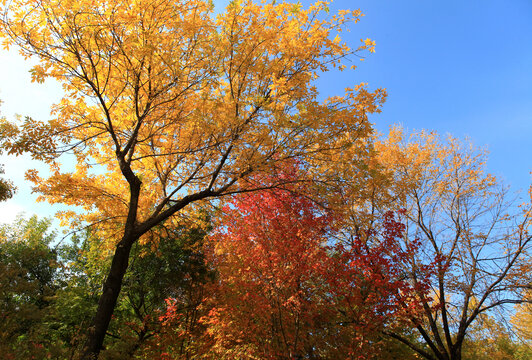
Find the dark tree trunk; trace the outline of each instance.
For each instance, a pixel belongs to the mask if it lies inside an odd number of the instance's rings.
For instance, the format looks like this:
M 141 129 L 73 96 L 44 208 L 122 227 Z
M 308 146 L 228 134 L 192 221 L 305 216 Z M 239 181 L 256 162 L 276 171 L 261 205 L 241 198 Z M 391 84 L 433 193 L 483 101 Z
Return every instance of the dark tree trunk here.
M 157 210 L 153 216 L 141 224 L 137 224 L 137 216 L 138 202 L 140 195 L 141 182 L 122 157 L 120 162 L 122 171 L 130 186 L 130 197 L 129 208 L 124 230 L 124 236 L 116 248 L 109 273 L 103 287 L 102 295 L 100 297 L 97 310 L 87 334 L 87 338 L 82 351 L 81 360 L 97 360 L 103 344 L 121 289 L 123 279 L 128 267 L 129 257 L 132 246 L 142 235 L 158 224 L 162 223 L 171 216 L 192 202 L 217 195 L 226 189 L 230 185 L 214 193 L 210 188 L 194 194 L 186 196 L 163 211 L 159 212 L 163 207 L 164 202 L 160 205 L 161 209 Z
M 87 334 L 87 339 L 83 349 L 81 360 L 94 360 L 98 359 L 99 353 L 102 348 L 103 342 L 119 295 L 121 290 L 123 278 L 127 270 L 130 252 L 133 244 L 138 238 L 130 235 L 129 237 L 124 237 L 121 242 L 117 245 L 109 273 L 103 287 L 103 291 L 100 297 L 97 310 Z
M 81 355 L 81 360 L 97 360 L 100 352 L 121 290 L 123 279 L 128 267 L 130 253 L 132 246 L 144 232 L 136 232 L 138 201 L 140 196 L 141 182 L 131 169 L 130 163 L 125 160 L 125 154 L 130 150 L 125 150 L 121 151 L 117 150 L 117 158 L 120 165 L 120 169 L 130 186 L 130 195 L 128 212 L 124 228 L 124 234 L 117 246 L 112 261 L 109 273 L 104 283 L 97 310 L 87 333 L 87 337 Z

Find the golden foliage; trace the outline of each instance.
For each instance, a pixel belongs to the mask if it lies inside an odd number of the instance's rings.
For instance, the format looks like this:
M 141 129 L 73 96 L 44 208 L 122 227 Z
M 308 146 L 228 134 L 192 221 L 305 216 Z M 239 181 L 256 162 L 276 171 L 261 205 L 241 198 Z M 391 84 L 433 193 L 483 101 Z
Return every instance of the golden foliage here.
M 156 222 L 160 214 L 177 202 L 189 204 L 187 196 L 206 198 L 249 189 L 250 184 L 244 181 L 251 173 L 269 170 L 284 159 L 298 157 L 307 165 L 312 178 L 326 175 L 339 153 L 363 151 L 363 143 L 372 130 L 366 114 L 378 111 L 385 97 L 384 90 L 369 91 L 364 84 L 346 90 L 346 94 L 319 101 L 313 82 L 321 73 L 342 65 L 342 59 L 357 51 L 373 51 L 374 42 L 368 38 L 356 49 L 351 49 L 337 36 L 348 22 L 357 22 L 362 15 L 360 11 L 343 11 L 328 17 L 328 1 L 318 1 L 307 9 L 287 2 L 232 1 L 224 13 L 214 16 L 211 2 L 196 0 L 91 1 L 83 0 L 15 0 L 1 4 L 3 46 L 18 46 L 23 55 L 37 57 L 41 62 L 32 69 L 32 80 L 40 82 L 49 77 L 60 80 L 66 95 L 53 109 L 54 119 L 47 124 L 27 120 L 7 144 L 14 154 L 27 151 L 51 164 L 52 175 L 45 180 L 32 171 L 27 177 L 35 183 L 35 189 L 49 202 L 80 206 L 84 214 L 65 213 L 63 219 L 95 223 L 110 237 L 120 233 L 118 225 L 125 223 L 130 206 L 130 186 L 135 176 L 142 184 L 137 206 L 136 222 Z M 75 172 L 63 173 L 54 159 L 65 151 L 73 152 L 77 160 Z

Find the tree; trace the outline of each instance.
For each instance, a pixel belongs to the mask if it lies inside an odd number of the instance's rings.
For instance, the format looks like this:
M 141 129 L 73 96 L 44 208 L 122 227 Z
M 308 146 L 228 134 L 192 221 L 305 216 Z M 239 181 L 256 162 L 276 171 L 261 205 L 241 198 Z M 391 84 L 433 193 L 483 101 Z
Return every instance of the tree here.
M 42 336 L 46 331 L 45 319 L 51 315 L 53 298 L 58 287 L 57 283 L 59 266 L 57 259 L 57 254 L 48 247 L 50 243 L 54 238 L 54 233 L 49 231 L 50 219 L 38 220 L 35 216 L 27 219 L 20 217 L 13 224 L 0 226 L 0 350 L 5 358 L 45 358 L 53 344 Z
M 98 357 L 121 287 L 132 245 L 141 239 L 148 241 L 158 225 L 201 202 L 236 192 L 253 190 L 257 187 L 246 181 L 250 174 L 269 171 L 284 159 L 298 157 L 317 175 L 341 149 L 361 146 L 371 129 L 366 114 L 377 111 L 385 96 L 384 90 L 369 92 L 361 85 L 347 91 L 346 95 L 319 102 L 311 81 L 355 51 L 332 36 L 349 21 L 358 21 L 360 11 L 344 11 L 326 20 L 327 3 L 319 2 L 305 10 L 300 5 L 287 3 L 256 4 L 251 1 L 233 1 L 225 12 L 214 18 L 212 5 L 207 1 L 161 0 L 125 1 L 51 0 L 18 0 L 2 3 L 2 34 L 5 46 L 16 46 L 26 56 L 35 56 L 41 62 L 32 70 L 33 80 L 40 82 L 49 76 L 62 82 L 66 95 L 53 109 L 54 119 L 46 124 L 27 119 L 17 136 L 3 141 L 13 155 L 30 150 L 35 158 L 46 160 L 50 164 L 52 175 L 43 180 L 33 171 L 27 175 L 45 200 L 83 207 L 82 214 L 64 213 L 63 219 L 94 224 L 99 234 L 115 252 L 88 338 L 83 357 L 89 359 Z M 70 173 L 61 170 L 55 156 L 69 150 L 76 158 L 76 170 Z M 372 50 L 373 42 L 367 38 L 357 50 Z
M 327 327 L 337 315 L 330 302 L 325 301 L 328 284 L 326 271 L 329 259 L 325 245 L 327 229 L 330 221 L 311 200 L 288 191 L 272 190 L 242 195 L 223 207 L 219 226 L 210 239 L 213 250 L 213 262 L 218 274 L 207 301 L 210 305 L 209 315 L 205 318 L 213 345 L 209 350 L 210 358 L 268 359 L 299 358 L 318 356 L 325 357 L 327 342 L 322 339 Z M 294 177 L 295 173 L 281 172 L 270 176 L 265 180 L 289 176 Z M 334 349 L 334 342 L 327 345 Z
M 102 250 L 98 245 L 98 239 L 87 230 L 76 234 L 57 244 L 55 248 L 57 252 L 61 267 L 61 286 L 57 289 L 53 305 L 55 311 L 49 322 L 49 330 L 46 336 L 53 342 L 62 347 L 62 357 L 56 356 L 58 358 L 72 358 L 73 354 L 82 346 L 83 334 L 85 334 L 97 305 L 98 299 L 105 273 L 109 266 L 108 252 Z
M 214 282 L 207 285 L 206 297 L 202 305 L 203 316 L 200 321 L 207 328 L 202 337 L 203 348 L 199 347 L 195 356 L 202 358 L 225 359 L 267 359 L 308 358 L 312 359 L 367 358 L 370 350 L 374 354 L 378 354 L 376 342 L 382 327 L 401 311 L 400 300 L 412 294 L 408 284 L 399 279 L 400 266 L 407 254 L 395 245 L 403 227 L 389 213 L 382 221 L 385 232 L 373 235 L 373 245 L 356 239 L 340 243 L 334 238 L 336 221 L 331 211 L 326 211 L 304 195 L 308 189 L 301 185 L 290 188 L 265 190 L 236 196 L 221 209 L 219 224 L 207 242 L 217 276 Z M 278 172 L 254 181 L 267 183 L 279 178 L 297 178 L 297 167 L 292 164 Z M 171 326 L 173 319 L 180 319 L 171 306 L 164 320 Z M 177 351 L 167 351 L 169 355 L 180 358 Z
M 412 258 L 405 272 L 410 280 L 414 284 L 424 277 L 422 266 L 434 264 L 435 270 L 429 277 L 431 287 L 430 296 L 417 294 L 423 303 L 422 316 L 412 316 L 410 320 L 428 349 L 424 349 L 400 334 L 392 331 L 388 334 L 406 344 L 428 359 L 461 359 L 463 345 L 468 332 L 481 318 L 495 309 L 504 310 L 505 306 L 528 301 L 522 295 L 522 291 L 530 287 L 529 275 L 531 238 L 529 233 L 530 217 L 526 208 L 518 208 L 510 197 L 506 188 L 493 176 L 485 173 L 486 153 L 467 142 L 461 142 L 451 137 L 444 141 L 432 133 L 415 134 L 406 142 L 401 129 L 392 129 L 387 140 L 377 145 L 381 164 L 392 179 L 389 194 L 402 207 L 406 209 L 404 220 L 407 226 L 405 244 L 419 238 L 422 245 Z
M 166 238 L 154 249 L 153 244 L 145 245 L 137 244 L 132 248 L 130 270 L 125 276 L 122 290 L 104 346 L 100 355 L 102 359 L 115 359 L 139 357 L 146 358 L 157 358 L 153 354 L 160 354 L 159 347 L 162 329 L 159 317 L 166 308 L 166 299 L 170 297 L 186 307 L 193 307 L 198 300 L 190 294 L 211 278 L 211 273 L 207 271 L 201 250 L 205 230 L 200 228 L 179 227 L 168 233 Z M 42 350 L 54 358 L 63 359 L 71 358 L 83 345 L 82 335 L 86 332 L 97 304 L 102 282 L 110 266 L 112 252 L 105 249 L 104 241 L 96 237 L 88 230 L 78 234 L 63 244 L 58 244 L 49 251 L 56 255 L 57 261 L 54 268 L 57 272 L 54 284 L 53 301 L 48 305 L 45 318 L 32 327 L 40 330 L 35 334 L 35 329 L 27 332 L 32 335 L 31 339 L 37 344 L 46 345 Z
M 12 181 L 2 178 L 0 178 L 0 201 L 4 201 L 9 199 L 12 198 L 16 189 L 12 182 Z M 4 169 L 3 165 L 0 164 L 0 174 L 4 174 Z
M 512 318 L 512 322 L 517 331 L 518 335 L 524 340 L 528 341 L 532 341 L 532 306 L 530 303 L 521 304 L 516 307 L 516 315 Z

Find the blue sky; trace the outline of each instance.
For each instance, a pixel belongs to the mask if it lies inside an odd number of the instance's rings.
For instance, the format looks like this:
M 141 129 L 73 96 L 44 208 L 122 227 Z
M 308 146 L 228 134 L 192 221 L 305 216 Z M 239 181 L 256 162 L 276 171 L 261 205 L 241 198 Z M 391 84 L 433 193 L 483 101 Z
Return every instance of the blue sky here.
M 388 99 L 381 114 L 371 117 L 378 130 L 385 131 L 391 124 L 398 123 L 411 130 L 428 129 L 444 134 L 449 133 L 458 137 L 470 137 L 477 146 L 486 146 L 490 152 L 488 170 L 502 177 L 515 189 L 527 189 L 531 182 L 532 160 L 532 0 L 492 0 L 433 1 L 411 0 L 374 0 L 352 1 L 335 1 L 331 9 L 360 8 L 366 16 L 357 24 L 352 26 L 347 40 L 352 43 L 368 36 L 376 41 L 376 53 L 366 58 L 349 78 L 345 75 L 322 79 L 325 92 L 330 86 L 339 87 L 348 86 L 350 82 L 368 82 L 370 87 L 385 87 L 388 92 Z
M 361 38 L 371 38 L 377 42 L 376 52 L 362 62 L 355 60 L 358 70 L 325 74 L 319 81 L 319 89 L 324 96 L 341 94 L 344 88 L 366 81 L 371 88 L 386 87 L 389 96 L 382 113 L 371 118 L 378 130 L 385 132 L 391 124 L 398 123 L 410 130 L 427 129 L 460 137 L 470 137 L 476 145 L 488 147 L 490 154 L 488 171 L 504 178 L 513 190 L 527 189 L 531 182 L 532 154 L 532 0 L 457 0 L 437 1 L 409 0 L 337 0 L 330 6 L 330 10 L 359 8 L 367 15 L 357 24 L 352 24 L 350 33 L 344 33 L 343 38 L 355 48 Z M 13 53 L 0 52 L 0 99 L 4 102 L 0 111 L 9 118 L 16 113 L 42 119 L 48 118 L 50 105 L 60 97 L 60 90 L 56 84 L 48 82 L 43 85 L 31 84 L 28 72 L 30 65 Z M 2 159 L 6 166 L 6 176 L 15 180 L 20 190 L 14 199 L 0 206 L 0 220 L 9 221 L 16 212 L 25 211 L 29 214 L 50 215 L 50 207 L 45 204 L 35 205 L 27 184 L 23 183 L 23 172 L 29 163 L 27 159 Z M 219 10 L 228 0 L 216 0 L 216 5 Z M 312 3 L 305 0 L 303 6 Z

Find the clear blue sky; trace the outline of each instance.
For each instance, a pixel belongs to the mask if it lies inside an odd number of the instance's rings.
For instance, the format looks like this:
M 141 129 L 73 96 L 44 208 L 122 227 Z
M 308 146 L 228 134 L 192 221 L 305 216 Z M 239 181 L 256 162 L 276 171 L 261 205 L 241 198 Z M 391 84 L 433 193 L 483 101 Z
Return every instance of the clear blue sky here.
M 462 137 L 469 136 L 478 146 L 487 146 L 490 151 L 489 171 L 504 178 L 515 189 L 527 189 L 531 182 L 532 154 L 532 0 L 455 0 L 439 1 L 409 0 L 337 0 L 330 6 L 330 10 L 360 8 L 366 15 L 360 23 L 351 25 L 351 32 L 343 34 L 345 40 L 355 48 L 361 38 L 371 38 L 377 42 L 376 52 L 362 62 L 354 60 L 358 67 L 356 71 L 337 74 L 327 74 L 319 80 L 319 88 L 323 95 L 341 94 L 344 88 L 366 81 L 371 88 L 383 87 L 387 89 L 389 96 L 381 114 L 371 117 L 377 128 L 384 133 L 391 124 L 398 123 L 411 130 L 427 129 Z M 60 96 L 56 85 L 49 83 L 43 85 L 29 84 L 28 64 L 12 54 L 0 52 L 0 97 L 4 102 L 1 111 L 9 117 L 16 113 L 43 119 L 48 117 L 48 107 Z M 13 213 L 19 210 L 44 214 L 48 208 L 45 204 L 35 207 L 27 185 L 22 184 L 23 161 L 5 159 L 7 175 L 19 184 L 20 192 L 14 200 L 0 206 L 0 222 L 4 213 Z M 215 0 L 218 11 L 228 0 Z M 309 5 L 310 1 L 304 0 L 302 5 Z
M 337 0 L 330 9 L 360 8 L 366 16 L 348 32 L 349 43 L 356 43 L 361 38 L 369 37 L 377 42 L 376 52 L 361 63 L 351 77 L 339 76 L 323 79 L 323 88 L 348 86 L 353 82 L 367 81 L 370 87 L 385 87 L 389 96 L 382 113 L 371 118 L 379 130 L 386 131 L 390 124 L 399 123 L 410 130 L 428 129 L 461 137 L 469 136 L 478 146 L 487 146 L 490 152 L 488 167 L 489 171 L 504 178 L 515 189 L 527 189 L 531 182 L 532 160 L 532 0 L 458 0 L 436 1 L 408 0 L 365 0 L 359 1 Z

